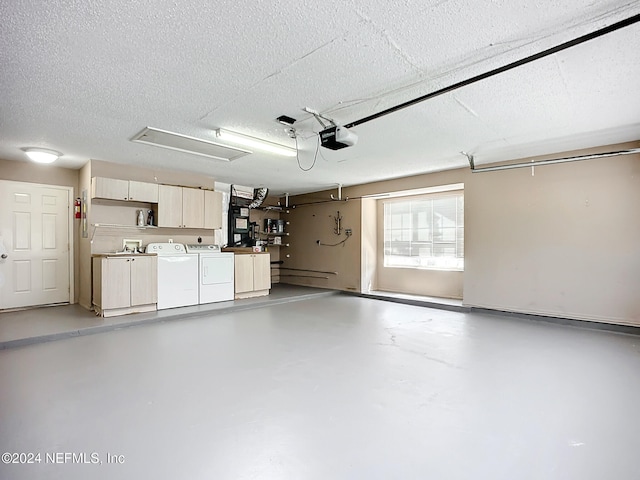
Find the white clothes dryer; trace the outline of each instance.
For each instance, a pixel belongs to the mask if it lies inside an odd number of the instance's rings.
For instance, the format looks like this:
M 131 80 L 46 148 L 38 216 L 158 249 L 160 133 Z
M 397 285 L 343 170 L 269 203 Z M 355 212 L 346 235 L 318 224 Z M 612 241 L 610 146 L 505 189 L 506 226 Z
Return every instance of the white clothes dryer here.
M 235 287 L 234 278 L 234 254 L 230 252 L 221 252 L 219 245 L 195 244 L 186 244 L 186 251 L 189 253 L 197 253 L 199 258 L 198 286 L 199 292 L 199 303 L 202 304 L 233 300 Z

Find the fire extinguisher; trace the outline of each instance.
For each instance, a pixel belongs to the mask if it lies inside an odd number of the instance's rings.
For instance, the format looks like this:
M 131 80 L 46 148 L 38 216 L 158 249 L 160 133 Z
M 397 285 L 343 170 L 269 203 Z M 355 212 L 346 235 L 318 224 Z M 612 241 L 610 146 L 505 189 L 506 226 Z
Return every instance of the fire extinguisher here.
M 74 215 L 76 219 L 80 219 L 81 217 L 81 200 L 79 197 L 75 199 L 74 206 Z

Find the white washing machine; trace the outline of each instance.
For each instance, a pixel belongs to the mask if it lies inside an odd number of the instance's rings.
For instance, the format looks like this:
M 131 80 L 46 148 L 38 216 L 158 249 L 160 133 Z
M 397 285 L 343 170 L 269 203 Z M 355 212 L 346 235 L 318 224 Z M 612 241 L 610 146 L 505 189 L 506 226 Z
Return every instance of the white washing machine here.
M 199 303 L 202 304 L 233 300 L 235 287 L 234 280 L 234 254 L 229 252 L 221 252 L 219 245 L 191 244 L 187 244 L 185 250 L 189 253 L 197 253 L 199 258 L 198 289 L 199 287 Z
M 158 299 L 157 306 L 158 310 L 198 304 L 199 291 L 198 286 L 198 255 L 187 253 L 184 245 L 176 243 L 152 243 L 147 246 L 146 253 L 157 253 L 158 263 L 157 273 L 158 285 Z

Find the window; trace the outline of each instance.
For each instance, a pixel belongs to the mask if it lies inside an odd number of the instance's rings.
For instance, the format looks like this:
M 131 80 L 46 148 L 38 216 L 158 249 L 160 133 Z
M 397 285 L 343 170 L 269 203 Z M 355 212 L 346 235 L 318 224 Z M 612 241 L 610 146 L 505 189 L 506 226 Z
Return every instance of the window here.
M 384 267 L 391 267 L 464 270 L 464 196 L 462 190 L 443 194 L 424 195 L 413 198 L 384 201 Z

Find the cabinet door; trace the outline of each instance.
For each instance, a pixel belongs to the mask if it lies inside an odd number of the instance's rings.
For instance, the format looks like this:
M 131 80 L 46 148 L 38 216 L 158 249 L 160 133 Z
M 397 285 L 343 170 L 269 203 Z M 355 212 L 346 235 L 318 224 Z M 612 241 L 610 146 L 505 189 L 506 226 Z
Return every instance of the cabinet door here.
M 254 267 L 253 262 L 253 255 L 245 254 L 238 254 L 234 256 L 235 268 L 235 293 L 240 293 L 249 292 L 254 290 L 253 285 L 254 281 L 253 276 Z
M 183 227 L 188 228 L 204 228 L 205 224 L 205 211 L 204 207 L 205 203 L 205 199 L 204 190 L 189 188 L 182 188 L 183 205 L 182 206 Z
M 131 257 L 123 257 L 121 258 L 107 258 L 102 260 L 102 303 L 101 307 L 103 310 L 117 308 L 124 308 L 130 306 L 130 294 L 131 290 L 130 275 L 130 271 Z
M 131 306 L 157 303 L 157 257 L 152 256 L 131 257 Z
M 142 202 L 149 203 L 158 203 L 158 184 L 148 183 L 145 182 L 129 181 L 129 200 Z
M 270 254 L 266 253 L 262 253 L 253 255 L 253 261 L 254 273 L 253 286 L 254 290 L 267 290 L 271 288 L 271 277 Z
M 128 200 L 129 192 L 129 181 L 127 180 L 114 179 L 101 177 L 92 177 L 92 198 L 97 198 L 119 200 Z
M 204 193 L 204 199 L 205 203 L 204 208 L 204 213 L 205 217 L 204 222 L 204 228 L 213 229 L 222 229 L 222 193 L 220 192 L 205 190 Z
M 158 227 L 170 227 L 179 228 L 183 225 L 182 218 L 183 203 L 182 202 L 182 187 L 171 186 L 167 185 L 159 185 L 158 206 Z

